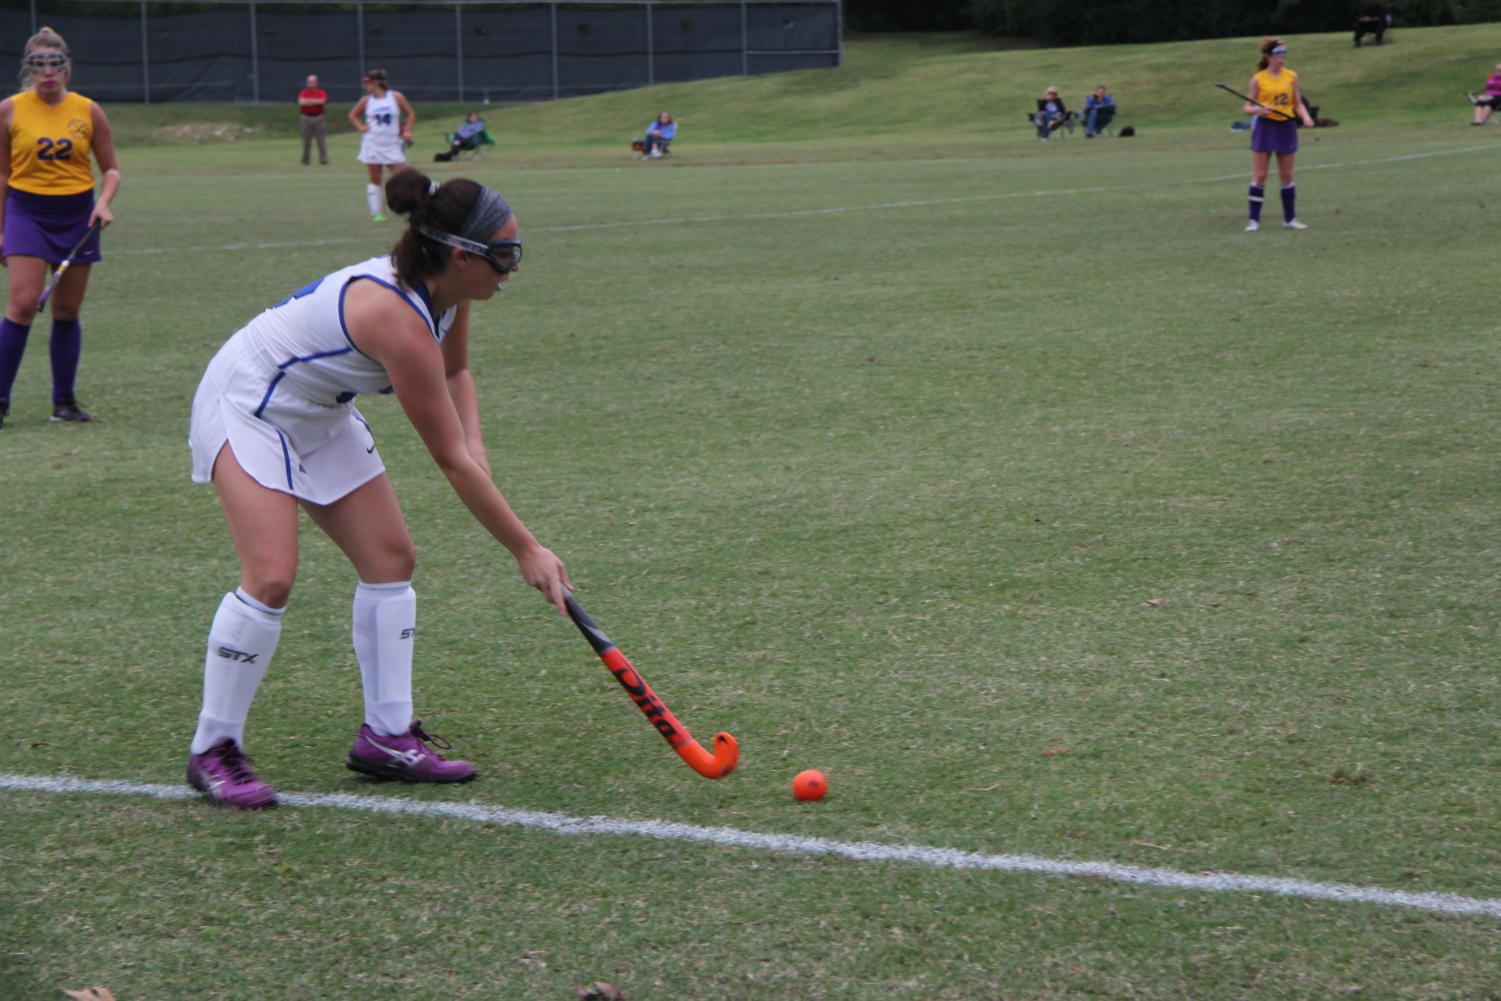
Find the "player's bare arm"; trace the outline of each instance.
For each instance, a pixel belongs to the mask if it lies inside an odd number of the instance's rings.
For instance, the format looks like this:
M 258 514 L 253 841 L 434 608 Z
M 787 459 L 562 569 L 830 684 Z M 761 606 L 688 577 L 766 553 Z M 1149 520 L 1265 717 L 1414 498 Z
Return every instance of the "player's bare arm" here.
M 566 614 L 562 590 L 570 585 L 561 561 L 538 542 L 509 506 L 482 463 L 476 460 L 468 448 L 463 423 L 449 393 L 443 353 L 424 322 L 392 291 L 370 282 L 355 282 L 346 296 L 345 314 L 350 337 L 360 350 L 381 363 L 391 376 L 394 393 L 433 458 L 470 512 L 515 558 L 527 583 L 542 592 L 561 614 Z
M 104 110 L 96 103 L 92 106 L 91 119 L 93 134 L 91 142 L 94 159 L 101 173 L 102 181 L 91 220 L 99 220 L 102 229 L 114 221 L 111 205 L 120 185 L 121 175 L 112 136 L 110 124 Z
M 416 118 L 414 109 L 400 91 L 393 91 L 392 95 L 403 116 L 404 122 L 400 134 L 403 139 L 408 139 L 412 137 Z
M 481 430 L 475 384 L 468 366 L 468 350 L 471 303 L 465 302 L 458 306 L 455 318 L 442 344 L 447 389 L 464 429 L 466 445 L 472 456 L 485 468 L 487 475 L 493 476 Z

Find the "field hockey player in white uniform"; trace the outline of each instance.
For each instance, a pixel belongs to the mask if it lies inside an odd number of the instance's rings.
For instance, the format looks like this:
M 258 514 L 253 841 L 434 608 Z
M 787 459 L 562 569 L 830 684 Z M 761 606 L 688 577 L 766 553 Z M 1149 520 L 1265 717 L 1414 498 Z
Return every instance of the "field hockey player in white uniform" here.
M 373 221 L 384 222 L 386 217 L 382 210 L 382 167 L 392 175 L 406 165 L 405 146 L 411 138 L 416 114 L 401 92 L 389 89 L 387 73 L 383 68 L 367 71 L 362 81 L 366 93 L 349 112 L 350 120 L 363 137 L 357 159 L 367 165 L 369 178 L 366 188 L 367 206 Z
M 189 439 L 193 481 L 214 483 L 241 563 L 239 586 L 221 599 L 208 637 L 201 712 L 190 750 L 187 781 L 214 802 L 249 809 L 275 805 L 275 792 L 255 775 L 243 748 L 243 731 L 254 695 L 273 658 L 297 568 L 299 508 L 347 555 L 358 575 L 353 601 L 353 643 L 364 689 L 364 719 L 345 763 L 356 772 L 417 782 L 467 782 L 476 772 L 467 762 L 446 760 L 433 749 L 450 747 L 413 721 L 412 662 L 417 597 L 412 589 L 415 547 L 368 425 L 353 403 L 358 394 L 392 393 L 466 508 L 518 562 L 522 578 L 564 614 L 565 567 L 525 527 L 494 484 L 480 431 L 474 383 L 467 366 L 471 302 L 492 298 L 520 266 L 518 225 L 504 198 L 470 179 L 453 179 L 439 186 L 417 170 L 402 170 L 388 180 L 385 194 L 393 211 L 409 217 L 409 226 L 391 253 L 328 274 L 266 310 L 230 338 L 209 364 L 193 402 Z

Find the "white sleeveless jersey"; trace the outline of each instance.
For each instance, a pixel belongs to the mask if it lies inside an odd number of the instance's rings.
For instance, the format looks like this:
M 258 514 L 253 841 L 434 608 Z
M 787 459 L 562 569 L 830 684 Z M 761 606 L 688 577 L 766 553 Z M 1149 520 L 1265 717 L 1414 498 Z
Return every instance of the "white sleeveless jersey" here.
M 388 90 L 384 96 L 378 97 L 372 95 L 368 96 L 365 107 L 365 120 L 370 130 L 368 134 L 374 137 L 392 137 L 399 138 L 401 124 L 400 109 L 391 91 Z
M 333 272 L 259 314 L 225 342 L 206 370 L 194 398 L 189 433 L 194 481 L 208 483 L 226 442 L 241 467 L 262 485 L 319 504 L 332 504 L 385 470 L 369 427 L 352 402 L 358 393 L 390 393 L 390 379 L 383 366 L 357 349 L 348 336 L 344 320 L 344 301 L 351 283 L 361 280 L 375 281 L 397 293 L 389 308 L 396 313 L 410 308 L 440 344 L 453 323 L 457 306 L 435 317 L 425 288 L 405 289 L 398 284 L 390 258 L 382 256 Z
M 381 364 L 360 352 L 349 338 L 344 322 L 344 299 L 351 282 L 362 279 L 375 281 L 397 293 L 405 304 L 424 321 L 436 341 L 441 342 L 456 316 L 456 306 L 435 317 L 424 285 L 411 290 L 399 285 L 390 256 L 381 256 L 331 273 L 261 313 L 238 333 L 255 362 L 263 384 L 252 387 L 263 395 L 255 416 L 281 402 L 278 397 L 289 393 L 319 407 L 334 407 L 347 403 L 359 394 L 391 392 L 390 378 Z

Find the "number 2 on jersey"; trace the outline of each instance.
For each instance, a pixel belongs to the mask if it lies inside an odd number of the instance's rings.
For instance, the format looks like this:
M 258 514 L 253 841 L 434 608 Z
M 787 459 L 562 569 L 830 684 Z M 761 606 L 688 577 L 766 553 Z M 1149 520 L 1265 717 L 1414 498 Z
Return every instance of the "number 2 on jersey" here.
M 71 161 L 72 140 L 67 138 L 57 139 L 43 137 L 36 140 L 39 148 L 38 159 L 46 161 Z

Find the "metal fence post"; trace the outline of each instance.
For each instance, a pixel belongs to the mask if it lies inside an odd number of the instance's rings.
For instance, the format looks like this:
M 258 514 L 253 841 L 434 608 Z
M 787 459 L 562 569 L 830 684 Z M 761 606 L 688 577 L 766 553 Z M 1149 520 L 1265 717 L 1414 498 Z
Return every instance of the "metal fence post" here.
M 742 0 L 740 5 L 741 21 L 742 75 L 749 76 L 749 50 L 748 27 L 748 11 L 747 4 Z
M 363 10 L 363 3 L 359 0 L 355 1 L 357 37 L 357 50 L 360 70 L 362 74 L 369 69 L 365 53 L 365 34 Z
M 140 5 L 141 40 L 142 62 L 143 103 L 150 104 L 151 100 L 149 48 L 149 35 L 146 0 L 141 0 Z
M 558 4 L 554 3 L 549 6 L 551 17 L 551 57 L 553 85 L 553 99 L 558 99 L 560 92 L 559 67 L 560 63 L 559 54 L 558 17 Z
M 836 41 L 837 49 L 835 53 L 835 66 L 843 66 L 844 13 L 843 4 L 836 0 L 834 7 L 836 26 Z
M 655 81 L 654 66 L 654 26 L 653 17 L 655 4 L 648 2 L 645 7 L 646 15 L 646 48 L 648 85 L 654 85 Z
M 461 104 L 465 100 L 462 8 L 461 4 L 456 2 L 454 8 L 455 44 L 457 83 L 457 99 Z
M 259 76 L 258 36 L 255 0 L 250 0 L 248 7 L 250 30 L 250 47 L 251 69 L 252 99 L 253 103 L 260 103 Z

